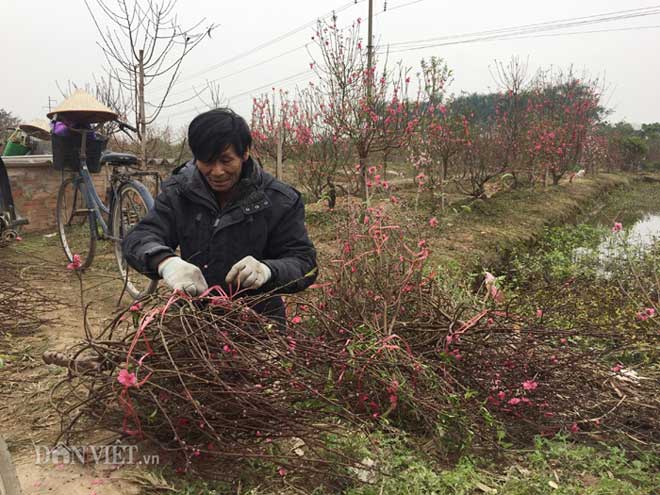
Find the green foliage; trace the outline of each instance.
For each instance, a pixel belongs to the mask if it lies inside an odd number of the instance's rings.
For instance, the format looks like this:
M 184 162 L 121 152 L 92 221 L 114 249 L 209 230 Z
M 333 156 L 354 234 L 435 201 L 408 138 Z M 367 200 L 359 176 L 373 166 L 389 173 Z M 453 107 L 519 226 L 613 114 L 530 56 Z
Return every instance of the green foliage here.
M 660 139 L 660 122 L 654 122 L 656 123 L 642 124 L 641 129 L 643 136 L 647 139 Z
M 576 275 L 591 276 L 594 272 L 593 258 L 597 256 L 596 249 L 607 232 L 607 228 L 594 226 L 587 224 L 580 224 L 576 226 L 546 228 L 544 234 L 533 252 L 521 253 L 512 259 L 513 284 L 519 286 L 524 285 L 531 280 L 543 279 L 547 282 L 559 282 Z M 576 255 L 576 249 L 583 249 L 582 255 Z
M 378 473 L 375 478 L 371 479 L 371 483 L 357 486 L 344 492 L 349 495 L 408 494 L 412 495 L 445 494 L 467 495 L 473 493 L 478 484 L 486 477 L 479 473 L 470 459 L 464 456 L 452 469 L 445 469 L 420 453 L 417 447 L 412 444 L 410 439 L 401 434 L 400 435 L 383 437 L 380 443 L 381 448 L 379 457 L 374 457 L 372 452 L 372 459 L 376 461 L 375 465 L 381 473 L 375 470 L 374 474 Z
M 642 138 L 637 136 L 630 136 L 623 139 L 621 143 L 624 159 L 629 165 L 635 165 L 645 157 L 648 152 L 648 146 Z
M 550 440 L 538 438 L 533 452 L 527 456 L 525 466 L 517 469 L 518 473 L 511 469 L 502 488 L 503 493 L 514 495 L 549 494 L 631 495 L 652 494 L 660 487 L 660 476 L 654 466 L 660 460 L 652 454 L 641 453 L 636 460 L 629 459 L 624 451 L 616 447 L 592 447 L 573 443 L 561 438 Z

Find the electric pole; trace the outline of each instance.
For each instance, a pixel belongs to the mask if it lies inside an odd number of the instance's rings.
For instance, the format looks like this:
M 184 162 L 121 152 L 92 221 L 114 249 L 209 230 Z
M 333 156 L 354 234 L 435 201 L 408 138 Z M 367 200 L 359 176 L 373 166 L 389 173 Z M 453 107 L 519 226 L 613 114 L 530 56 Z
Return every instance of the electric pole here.
M 367 94 L 369 103 L 371 103 L 371 99 L 373 78 L 373 12 L 373 0 L 369 0 L 368 23 L 368 40 L 367 51 L 368 49 L 367 57 L 368 81 Z
M 374 78 L 373 57 L 373 0 L 369 0 L 368 11 L 368 33 L 367 56 L 367 103 L 370 107 L 372 104 L 372 87 Z M 367 163 L 365 159 L 361 161 L 361 185 L 363 189 L 366 206 L 369 207 L 369 193 L 367 185 Z

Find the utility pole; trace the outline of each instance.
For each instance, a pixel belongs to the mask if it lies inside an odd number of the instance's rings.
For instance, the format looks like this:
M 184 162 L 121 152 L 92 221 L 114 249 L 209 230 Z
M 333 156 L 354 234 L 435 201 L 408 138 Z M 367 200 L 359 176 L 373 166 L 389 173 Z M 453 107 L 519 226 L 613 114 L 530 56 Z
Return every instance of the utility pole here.
M 369 103 L 371 103 L 371 99 L 373 78 L 372 69 L 373 71 L 373 0 L 369 0 L 368 21 L 368 40 L 367 51 L 368 49 L 367 57 L 368 55 L 367 64 L 368 71 L 369 76 L 368 80 L 367 95 Z
M 373 0 L 369 0 L 368 9 L 368 33 L 367 56 L 367 69 L 368 73 L 367 80 L 367 104 L 372 106 L 372 89 L 374 77 L 373 58 Z M 367 165 L 366 160 L 361 160 L 361 180 L 364 193 L 364 197 L 367 207 L 370 207 L 369 194 L 367 183 Z
M 137 122 L 138 126 L 141 148 L 141 152 L 143 164 L 143 168 L 146 168 L 147 162 L 146 124 L 145 103 L 144 65 L 144 50 L 139 49 L 137 92 L 138 99 L 139 117 Z

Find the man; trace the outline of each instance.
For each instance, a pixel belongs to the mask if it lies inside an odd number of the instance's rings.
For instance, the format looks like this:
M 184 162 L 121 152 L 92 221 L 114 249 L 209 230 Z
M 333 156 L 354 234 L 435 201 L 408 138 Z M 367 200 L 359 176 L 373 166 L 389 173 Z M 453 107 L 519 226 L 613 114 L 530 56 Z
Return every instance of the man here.
M 317 274 L 316 251 L 308 236 L 304 222 L 304 206 L 299 192 L 265 172 L 250 156 L 251 134 L 246 121 L 231 110 L 220 108 L 198 115 L 189 125 L 188 138 L 193 160 L 175 169 L 172 176 L 164 182 L 154 207 L 124 239 L 122 247 L 129 265 L 153 279 L 161 277 L 170 288 L 183 290 L 192 295 L 199 295 L 210 286 L 219 285 L 226 289 L 249 289 L 248 294 L 268 292 L 291 293 L 303 290 L 313 283 Z M 274 296 L 255 306 L 255 310 L 270 317 L 283 319 L 285 315 L 282 297 Z M 174 253 L 178 246 L 181 253 L 180 257 Z

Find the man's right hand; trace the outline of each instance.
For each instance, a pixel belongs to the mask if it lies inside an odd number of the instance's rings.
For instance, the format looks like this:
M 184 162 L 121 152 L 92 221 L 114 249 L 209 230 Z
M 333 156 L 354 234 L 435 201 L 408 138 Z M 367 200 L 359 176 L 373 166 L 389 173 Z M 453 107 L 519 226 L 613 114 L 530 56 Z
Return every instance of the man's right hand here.
M 200 269 L 196 266 L 181 259 L 180 257 L 172 256 L 162 261 L 158 266 L 158 273 L 169 287 L 174 290 L 182 290 L 192 296 L 196 296 L 201 294 L 208 289 L 208 285 Z

